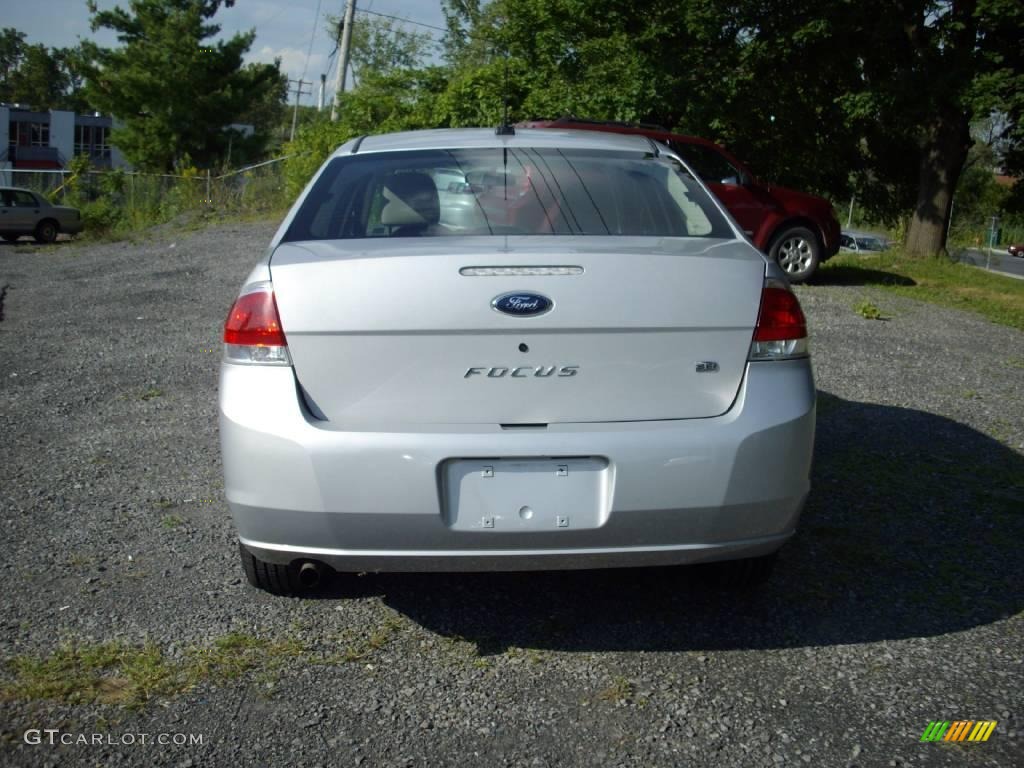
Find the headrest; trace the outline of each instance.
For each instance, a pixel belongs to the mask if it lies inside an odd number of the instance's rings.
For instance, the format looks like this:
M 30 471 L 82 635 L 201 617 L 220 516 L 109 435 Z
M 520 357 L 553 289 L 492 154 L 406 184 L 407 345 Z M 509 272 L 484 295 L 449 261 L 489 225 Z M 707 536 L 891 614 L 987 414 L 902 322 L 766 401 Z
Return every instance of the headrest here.
M 438 222 L 440 214 L 439 198 L 436 187 L 431 177 L 421 172 L 411 172 L 392 175 L 384 183 L 383 195 L 386 201 L 381 211 L 381 224 L 389 226 L 432 225 Z

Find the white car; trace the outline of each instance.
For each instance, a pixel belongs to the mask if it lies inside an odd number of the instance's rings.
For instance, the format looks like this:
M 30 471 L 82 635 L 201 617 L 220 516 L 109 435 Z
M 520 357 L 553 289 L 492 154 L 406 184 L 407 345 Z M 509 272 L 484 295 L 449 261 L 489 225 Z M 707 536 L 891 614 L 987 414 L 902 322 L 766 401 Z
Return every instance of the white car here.
M 729 561 L 726 570 L 740 582 L 764 579 L 776 552 L 793 533 L 809 490 L 815 421 L 815 395 L 804 316 L 780 268 L 749 243 L 728 215 L 673 152 L 647 138 L 587 131 L 444 129 L 374 136 L 348 141 L 328 160 L 294 206 L 244 285 L 226 320 L 218 405 L 226 494 L 239 535 L 243 566 L 252 585 L 285 595 L 313 587 L 330 572 L 555 569 Z
M 889 249 L 889 243 L 882 237 L 877 235 L 857 232 L 851 232 L 843 231 L 840 235 L 840 250 L 850 252 L 881 252 Z

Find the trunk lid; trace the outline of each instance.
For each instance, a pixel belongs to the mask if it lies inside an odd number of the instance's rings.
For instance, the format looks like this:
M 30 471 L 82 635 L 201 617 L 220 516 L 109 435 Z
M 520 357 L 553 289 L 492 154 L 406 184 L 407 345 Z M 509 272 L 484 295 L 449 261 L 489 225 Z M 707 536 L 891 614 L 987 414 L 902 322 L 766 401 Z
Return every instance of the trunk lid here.
M 541 237 L 535 236 L 323 241 L 283 244 L 272 254 L 271 273 L 280 314 L 297 378 L 313 410 L 341 429 L 399 429 L 403 425 L 444 424 L 535 424 L 701 418 L 723 414 L 734 402 L 745 369 L 764 279 L 764 260 L 746 243 L 703 239 L 661 239 L 622 237 Z M 514 316 L 495 311 L 491 302 L 509 291 L 540 294 L 553 302 L 553 310 L 536 316 Z M 493 274 L 466 276 L 464 267 L 582 267 L 580 275 Z M 698 372 L 698 363 L 716 363 L 717 370 Z

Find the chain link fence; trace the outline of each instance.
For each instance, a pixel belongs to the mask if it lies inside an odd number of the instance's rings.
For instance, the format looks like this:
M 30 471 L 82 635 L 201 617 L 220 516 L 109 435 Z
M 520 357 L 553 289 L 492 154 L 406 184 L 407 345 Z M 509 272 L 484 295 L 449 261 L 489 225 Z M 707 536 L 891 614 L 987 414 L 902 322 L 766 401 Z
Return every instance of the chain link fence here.
M 992 230 L 992 217 L 966 217 L 958 218 L 954 216 L 949 231 L 949 242 L 954 245 L 965 247 L 984 248 L 990 245 L 995 248 L 1001 249 L 1010 244 L 1024 243 L 1024 225 L 1016 222 L 998 222 L 994 234 Z
M 163 222 L 188 213 L 254 213 L 280 211 L 290 203 L 285 192 L 284 163 L 290 155 L 222 173 L 191 169 L 183 174 L 148 174 L 124 170 L 92 171 L 77 174 L 70 170 L 0 169 L 0 185 L 28 189 L 46 196 L 52 202 L 81 208 L 86 231 L 98 232 L 137 228 Z

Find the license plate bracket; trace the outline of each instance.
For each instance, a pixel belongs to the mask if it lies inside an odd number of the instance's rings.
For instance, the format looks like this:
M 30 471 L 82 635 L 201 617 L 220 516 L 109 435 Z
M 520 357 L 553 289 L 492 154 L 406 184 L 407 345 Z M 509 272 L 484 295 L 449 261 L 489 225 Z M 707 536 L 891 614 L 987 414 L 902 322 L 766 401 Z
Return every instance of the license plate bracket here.
M 456 531 L 497 532 L 565 531 L 597 528 L 604 524 L 609 514 L 611 471 L 607 459 L 600 457 L 513 458 L 453 459 L 445 462 L 442 473 L 443 514 L 446 526 Z

